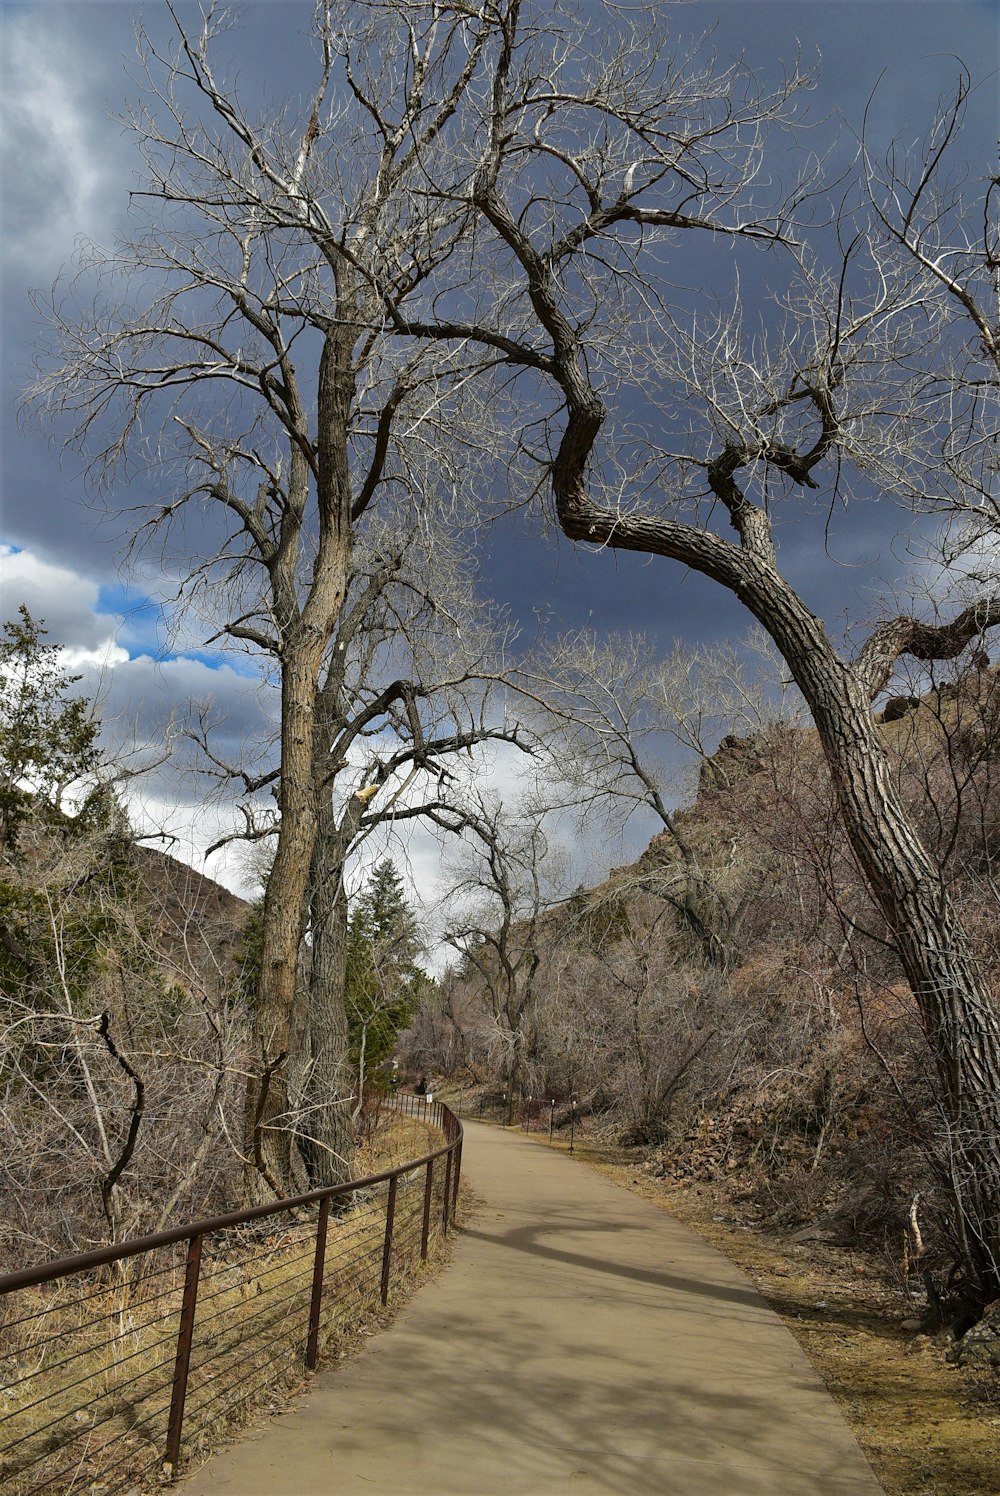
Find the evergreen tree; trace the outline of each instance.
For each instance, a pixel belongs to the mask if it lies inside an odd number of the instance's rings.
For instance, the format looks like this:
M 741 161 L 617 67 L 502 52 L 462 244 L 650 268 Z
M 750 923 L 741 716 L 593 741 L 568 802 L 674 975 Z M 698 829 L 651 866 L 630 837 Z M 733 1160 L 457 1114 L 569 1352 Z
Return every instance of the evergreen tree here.
M 43 643 L 47 632 L 22 603 L 17 619 L 4 622 L 0 648 L 0 855 L 15 843 L 20 826 L 34 805 L 56 817 L 63 813 L 67 792 L 85 782 L 99 766 L 101 755 L 96 743 L 98 725 L 87 699 L 67 695 L 81 677 L 67 674 L 59 661 L 60 647 Z
M 99 721 L 40 624 L 22 607 L 17 618 L 0 627 L 0 1091 L 0 1266 L 14 1265 L 24 1247 L 23 1221 L 54 1256 L 101 1239 L 161 1228 L 180 1211 L 195 1214 L 209 1192 L 223 1209 L 232 1168 L 216 1132 L 227 1108 L 236 1104 L 235 1086 L 228 1078 L 243 1048 L 245 1029 L 231 1004 L 230 919 L 190 891 L 177 864 L 140 850 L 97 745 Z
M 48 1008 L 56 971 L 68 994 L 78 995 L 91 980 L 97 951 L 111 924 L 116 881 L 128 859 L 133 834 L 111 791 L 93 780 L 102 760 L 96 740 L 100 726 L 87 699 L 69 694 L 81 677 L 68 674 L 60 663 L 60 647 L 45 643 L 46 630 L 22 603 L 17 618 L 4 623 L 0 637 L 0 980 L 5 995 L 32 999 L 43 1009 Z
M 386 858 L 377 865 L 350 913 L 345 994 L 350 1042 L 350 1056 L 356 1072 L 358 1104 L 366 1085 L 392 1053 L 399 1032 L 409 1023 L 417 1004 L 430 979 L 415 962 L 421 950 L 416 919 L 406 899 L 401 879 L 391 859 Z

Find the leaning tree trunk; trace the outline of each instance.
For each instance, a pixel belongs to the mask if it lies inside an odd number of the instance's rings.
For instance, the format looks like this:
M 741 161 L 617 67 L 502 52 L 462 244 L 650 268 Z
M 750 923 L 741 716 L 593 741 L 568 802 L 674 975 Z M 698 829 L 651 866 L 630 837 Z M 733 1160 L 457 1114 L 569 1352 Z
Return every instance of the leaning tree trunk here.
M 948 1184 L 954 1201 L 961 1252 L 980 1305 L 1000 1292 L 1000 1010 L 988 988 L 954 908 L 944 876 L 921 843 L 899 799 L 866 697 L 845 675 L 845 687 L 829 705 L 823 698 L 810 702 L 831 771 L 841 813 L 858 864 L 890 930 L 906 976 L 914 994 L 933 1059 L 945 1123 L 943 1143 Z
M 838 808 L 859 869 L 887 925 L 914 997 L 932 1058 L 945 1128 L 942 1171 L 954 1205 L 958 1244 L 971 1295 L 981 1307 L 1000 1292 L 1000 1009 L 988 988 L 951 899 L 945 877 L 923 845 L 899 797 L 871 708 L 871 681 L 862 667 L 840 660 L 822 625 L 774 570 L 754 562 L 744 571 L 742 596 L 775 640 L 810 708 L 831 773 Z
M 564 385 L 571 412 L 552 479 L 561 526 L 569 538 L 678 560 L 725 586 L 751 611 L 778 647 L 810 709 L 829 766 L 842 820 L 860 871 L 887 924 L 916 1002 L 931 1055 L 946 1125 L 945 1176 L 954 1206 L 957 1236 L 971 1296 L 982 1306 L 1000 1293 L 1000 1010 L 987 986 L 951 900 L 942 872 L 923 846 L 897 794 L 871 711 L 871 695 L 881 680 L 862 658 L 854 664 L 841 661 L 821 623 L 777 570 L 767 514 L 747 502 L 734 484 L 713 486 L 729 510 L 741 543 L 737 546 L 706 530 L 655 516 L 623 516 L 590 501 L 583 480 L 586 459 L 603 419 L 603 407 L 588 391 L 579 368 L 573 365 Z M 955 644 L 942 630 L 942 657 L 953 657 Z M 933 642 L 924 641 L 922 658 L 931 658 Z

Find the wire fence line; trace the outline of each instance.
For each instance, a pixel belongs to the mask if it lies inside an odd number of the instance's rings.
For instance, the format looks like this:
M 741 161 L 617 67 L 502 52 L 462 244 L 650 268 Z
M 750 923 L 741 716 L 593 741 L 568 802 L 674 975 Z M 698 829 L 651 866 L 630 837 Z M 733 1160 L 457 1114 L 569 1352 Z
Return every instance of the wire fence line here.
M 290 1386 L 328 1357 L 428 1259 L 446 1233 L 457 1207 L 462 1153 L 462 1124 L 447 1106 L 409 1095 L 390 1098 L 391 1111 L 439 1130 L 444 1141 L 432 1151 L 380 1173 L 273 1204 L 199 1221 L 0 1277 L 0 1488 L 9 1496 L 72 1492 L 98 1496 L 130 1491 L 150 1475 L 176 1477 L 183 1460 L 200 1451 L 281 1386 Z

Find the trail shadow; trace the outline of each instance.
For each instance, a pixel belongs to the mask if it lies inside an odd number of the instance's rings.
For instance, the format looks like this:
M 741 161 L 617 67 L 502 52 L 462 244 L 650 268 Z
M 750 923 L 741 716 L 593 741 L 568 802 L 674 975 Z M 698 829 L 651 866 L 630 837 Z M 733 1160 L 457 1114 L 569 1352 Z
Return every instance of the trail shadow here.
M 663 1271 L 647 1269 L 550 1245 L 538 1239 L 541 1235 L 552 1235 L 554 1228 L 550 1220 L 543 1225 L 535 1227 L 523 1226 L 499 1234 L 468 1227 L 462 1233 L 469 1238 L 502 1245 L 516 1251 L 588 1270 L 683 1293 L 747 1306 L 766 1312 L 767 1306 L 762 1296 L 753 1289 L 712 1283 Z M 586 1229 L 605 1232 L 621 1229 L 610 1225 L 588 1225 L 575 1220 L 571 1229 L 575 1232 Z
M 596 1339 L 580 1351 L 586 1335 L 585 1312 L 569 1316 L 562 1331 L 547 1322 L 543 1338 L 529 1309 L 517 1305 L 517 1271 L 512 1272 L 506 1317 L 485 1322 L 459 1302 L 445 1314 L 435 1304 L 432 1339 L 417 1307 L 384 1355 L 378 1356 L 377 1397 L 337 1402 L 337 1378 L 329 1384 L 336 1415 L 329 1437 L 331 1471 L 365 1464 L 367 1489 L 396 1490 L 382 1460 L 386 1450 L 398 1449 L 401 1468 L 421 1472 L 415 1492 L 524 1494 L 575 1488 L 630 1496 L 857 1496 L 862 1487 L 845 1459 L 846 1443 L 827 1445 L 826 1393 L 786 1371 L 787 1396 L 776 1396 L 771 1378 L 733 1377 L 733 1384 L 677 1362 L 668 1335 L 637 1323 L 623 1325 L 622 1344 Z M 641 1370 L 629 1350 L 641 1336 L 647 1364 Z M 658 1368 L 648 1367 L 649 1350 L 657 1351 Z
M 340 1373 L 320 1377 L 305 1409 L 256 1444 L 243 1469 L 250 1477 L 223 1487 L 242 1496 L 303 1496 L 304 1489 L 469 1496 L 558 1496 L 558 1492 L 611 1496 L 872 1496 L 879 1490 L 829 1397 L 792 1341 L 751 1286 L 724 1281 L 730 1267 L 708 1246 L 658 1212 L 602 1210 L 572 1169 L 523 1168 L 524 1155 L 500 1139 L 489 1145 L 470 1127 L 469 1171 L 481 1204 L 475 1219 L 460 1221 L 454 1268 L 417 1296 L 389 1333 Z M 323 1470 L 323 1485 L 296 1485 L 297 1459 L 309 1448 L 309 1471 Z M 684 1265 L 674 1272 L 656 1260 L 675 1255 Z M 216 1491 L 211 1479 L 199 1485 L 199 1494 Z

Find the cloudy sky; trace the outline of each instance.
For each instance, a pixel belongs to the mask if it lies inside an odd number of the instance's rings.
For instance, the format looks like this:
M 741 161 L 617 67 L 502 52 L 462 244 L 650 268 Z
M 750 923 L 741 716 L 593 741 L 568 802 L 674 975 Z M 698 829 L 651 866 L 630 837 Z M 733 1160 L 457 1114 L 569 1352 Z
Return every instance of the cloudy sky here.
M 127 0 L 0 0 L 3 95 L 2 174 L 2 492 L 0 559 L 3 617 L 25 602 L 100 687 L 121 735 L 137 720 L 141 737 L 155 739 L 189 700 L 211 701 L 234 746 L 253 733 L 267 704 L 254 677 L 206 649 L 205 640 L 167 627 L 172 582 L 151 568 L 128 576 L 121 570 L 123 530 L 90 503 L 79 458 L 61 448 L 60 434 L 22 421 L 18 398 L 30 376 L 39 323 L 29 296 L 63 278 L 61 294 L 72 301 L 74 245 L 82 238 L 109 244 L 123 228 L 138 167 L 133 144 L 115 117 L 136 94 L 132 27 L 139 11 L 153 30 L 164 24 L 157 0 L 140 7 Z M 838 149 L 847 151 L 868 99 L 879 84 L 869 122 L 879 144 L 916 139 L 936 98 L 951 89 L 962 58 L 976 81 L 963 148 L 974 180 L 994 169 L 1000 5 L 990 0 L 694 0 L 678 10 L 676 27 L 694 33 L 715 27 L 715 47 L 723 61 L 741 54 L 765 74 L 800 49 L 806 63 L 820 65 L 819 84 L 808 105 L 811 120 L 832 140 L 836 112 L 847 122 Z M 603 630 L 643 629 L 665 649 L 676 639 L 702 643 L 741 635 L 748 625 L 737 604 L 710 584 L 663 562 L 612 554 L 589 555 L 552 536 L 543 543 L 515 516 L 483 537 L 483 585 L 530 628 L 540 614 L 550 627 L 571 628 L 587 622 Z M 875 592 L 902 581 L 911 562 L 897 534 L 898 518 L 872 506 L 835 529 L 829 546 L 840 566 L 825 556 L 821 527 L 805 523 L 782 534 L 783 561 L 815 609 L 830 621 L 870 610 Z M 309 24 L 310 0 L 259 0 L 239 7 L 243 20 L 234 40 L 243 90 L 278 100 L 296 87 L 296 63 Z M 225 819 L 225 808 L 199 809 L 195 784 L 159 776 L 145 790 L 150 817 L 170 816 L 174 830 L 201 845 Z M 242 876 L 235 860 L 215 859 L 208 870 L 234 883 Z M 434 853 L 423 843 L 416 848 L 419 873 L 431 877 Z

